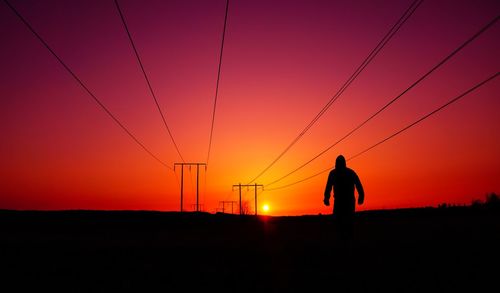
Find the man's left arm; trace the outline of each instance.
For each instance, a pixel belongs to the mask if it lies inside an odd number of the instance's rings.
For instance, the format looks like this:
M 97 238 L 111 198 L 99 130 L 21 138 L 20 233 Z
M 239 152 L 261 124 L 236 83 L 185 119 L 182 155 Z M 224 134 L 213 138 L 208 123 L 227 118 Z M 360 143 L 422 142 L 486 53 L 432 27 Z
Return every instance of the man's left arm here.
M 362 205 L 364 202 L 364 190 L 360 180 L 357 174 L 355 174 L 355 185 L 358 192 L 358 205 Z

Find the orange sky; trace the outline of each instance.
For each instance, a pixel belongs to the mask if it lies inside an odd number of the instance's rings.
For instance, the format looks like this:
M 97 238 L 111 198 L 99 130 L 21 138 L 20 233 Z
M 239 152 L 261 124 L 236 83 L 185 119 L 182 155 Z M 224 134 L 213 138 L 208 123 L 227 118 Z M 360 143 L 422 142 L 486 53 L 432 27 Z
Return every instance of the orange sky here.
M 279 155 L 331 98 L 413 1 L 231 1 L 228 19 L 212 148 L 208 169 L 200 173 L 200 202 L 206 211 L 214 213 L 222 201 L 238 200 L 238 192 L 231 189 L 233 184 L 248 183 Z M 176 211 L 180 203 L 180 170 L 175 174 L 146 153 L 98 106 L 3 2 L 0 6 L 1 69 L 0 100 L 1 134 L 0 209 L 120 209 Z M 365 126 L 323 156 L 277 184 L 267 185 L 299 166 L 336 141 L 400 93 L 495 17 L 500 7 L 497 1 L 428 1 L 422 5 L 373 61 L 302 139 L 257 181 L 266 191 L 259 193 L 259 209 L 266 202 L 272 215 L 290 215 L 330 213 L 332 208 L 321 205 L 327 173 L 288 188 L 269 190 L 303 179 L 333 165 L 337 155 L 352 156 L 418 119 L 497 72 L 500 67 L 500 29 L 498 22 L 430 76 Z M 365 209 L 435 206 L 440 203 L 468 204 L 490 192 L 500 192 L 500 82 L 495 79 L 447 108 L 391 140 L 348 162 L 361 178 L 366 194 Z M 142 1 L 122 0 L 120 4 L 168 124 L 186 162 L 205 162 L 207 155 L 225 7 L 225 1 Z M 145 82 L 113 1 L 46 2 L 11 0 L 12 4 L 91 90 L 136 137 L 169 166 L 181 161 L 167 133 Z M 185 210 L 192 210 L 195 199 L 196 171 L 185 172 Z M 244 200 L 253 205 L 253 189 L 243 190 Z

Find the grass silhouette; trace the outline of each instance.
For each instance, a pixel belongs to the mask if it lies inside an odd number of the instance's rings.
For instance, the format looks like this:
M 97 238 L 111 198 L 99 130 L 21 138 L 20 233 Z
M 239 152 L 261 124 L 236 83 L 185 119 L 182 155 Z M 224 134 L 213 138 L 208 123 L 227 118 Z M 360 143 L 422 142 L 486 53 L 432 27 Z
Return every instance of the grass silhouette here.
M 13 288 L 19 291 L 30 289 L 72 292 L 88 291 L 172 291 L 301 292 L 319 290 L 370 292 L 393 291 L 403 292 L 472 290 L 476 292 L 486 291 L 495 285 L 495 268 L 499 264 L 498 248 L 500 244 L 500 210 L 484 204 L 477 206 L 438 208 L 425 208 L 360 212 L 356 214 L 354 237 L 348 242 L 337 239 L 331 215 L 280 217 L 218 214 L 133 211 L 0 211 L 0 228 L 3 234 L 0 241 L 1 261 L 4 288 Z

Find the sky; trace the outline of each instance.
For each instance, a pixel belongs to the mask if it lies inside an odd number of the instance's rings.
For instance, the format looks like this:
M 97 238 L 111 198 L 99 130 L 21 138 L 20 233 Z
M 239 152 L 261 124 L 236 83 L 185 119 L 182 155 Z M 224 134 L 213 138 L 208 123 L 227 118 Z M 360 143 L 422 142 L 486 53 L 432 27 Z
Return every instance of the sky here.
M 281 188 L 333 166 L 339 153 L 349 158 L 389 136 L 498 72 L 500 65 L 500 24 L 496 23 L 433 73 L 359 130 L 305 167 L 276 183 L 269 184 L 303 164 L 334 143 L 402 92 L 493 19 L 500 14 L 500 1 L 424 1 L 383 49 L 301 139 L 256 181 L 252 182 L 297 136 L 322 109 L 414 1 L 318 1 L 230 0 L 211 150 L 207 168 L 199 169 L 199 205 L 206 212 L 221 211 L 223 201 L 238 201 L 238 189 L 232 190 L 235 184 L 259 183 L 265 190 L 258 189 L 258 212 L 274 215 L 328 214 L 333 208 L 323 206 L 323 195 L 328 172 L 289 187 Z M 167 166 L 163 165 L 140 147 L 93 99 L 4 3 L 0 3 L 0 127 L 2 138 L 0 146 L 0 209 L 43 210 L 79 209 L 179 211 L 181 170 L 173 164 L 182 162 L 163 123 L 113 1 L 9 1 L 85 85 L 134 136 Z M 358 210 L 436 206 L 441 203 L 468 204 L 492 192 L 500 193 L 500 81 L 496 78 L 417 125 L 348 162 L 348 166 L 357 172 L 365 189 L 365 203 Z M 226 1 L 153 1 L 119 0 L 120 6 L 166 121 L 185 161 L 206 163 L 214 103 Z M 194 210 L 196 202 L 196 168 L 184 168 L 184 211 Z M 254 188 L 242 188 L 242 201 L 249 213 L 254 213 Z

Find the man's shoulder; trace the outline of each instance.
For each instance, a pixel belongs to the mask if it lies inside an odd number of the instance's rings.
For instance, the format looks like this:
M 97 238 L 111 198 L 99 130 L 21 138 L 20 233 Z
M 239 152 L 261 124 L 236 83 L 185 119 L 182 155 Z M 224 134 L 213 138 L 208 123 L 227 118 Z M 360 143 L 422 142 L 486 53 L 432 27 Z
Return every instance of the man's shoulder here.
M 346 168 L 346 171 L 351 174 L 354 175 L 358 176 L 357 175 L 356 172 L 352 169 L 350 168 Z
M 330 176 L 333 176 L 338 173 L 343 176 L 347 174 L 351 175 L 355 175 L 357 176 L 356 172 L 352 169 L 348 168 L 344 168 L 340 169 L 332 169 L 329 173 Z

